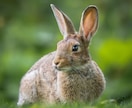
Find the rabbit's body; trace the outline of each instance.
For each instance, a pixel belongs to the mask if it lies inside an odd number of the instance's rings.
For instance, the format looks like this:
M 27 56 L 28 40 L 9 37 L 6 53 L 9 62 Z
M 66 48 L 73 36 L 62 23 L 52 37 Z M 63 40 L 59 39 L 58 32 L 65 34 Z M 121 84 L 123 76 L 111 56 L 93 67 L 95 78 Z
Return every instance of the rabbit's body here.
M 39 101 L 41 101 L 51 103 L 64 102 L 62 103 L 71 102 L 90 102 L 94 100 L 100 96 L 103 91 L 105 87 L 105 81 L 104 76 L 100 69 L 94 61 L 90 58 L 89 53 L 87 49 L 88 46 L 90 41 L 90 38 L 97 27 L 95 25 L 96 20 L 94 19 L 96 12 L 96 8 L 94 7 L 87 8 L 83 16 L 85 17 L 88 16 L 88 17 L 83 19 L 89 20 L 92 16 L 93 18 L 93 24 L 91 20 L 90 24 L 91 28 L 87 28 L 86 25 L 80 28 L 80 32 L 79 33 L 75 32 L 71 22 L 67 17 L 56 8 L 52 4 L 51 6 L 58 23 L 60 29 L 62 34 L 64 35 L 64 40 L 60 41 L 57 45 L 57 51 L 48 54 L 43 57 L 31 67 L 31 68 L 25 75 L 22 79 L 21 82 L 19 93 L 19 98 L 18 105 L 22 105 L 28 103 L 33 103 Z M 85 29 L 89 29 L 90 32 L 90 36 Z M 83 36 L 88 35 L 88 38 Z M 85 16 L 85 13 L 89 14 Z
M 65 102 L 70 102 L 75 101 L 88 102 L 93 100 L 100 96 L 104 88 L 104 77 L 101 71 L 97 66 L 94 61 L 91 60 L 86 63 L 86 64 L 75 69 L 74 72 L 72 69 L 72 72 L 58 72 L 54 69 L 52 65 L 51 65 L 54 58 L 56 52 L 53 52 L 43 57 L 37 62 L 33 65 L 33 66 L 26 74 L 23 78 L 21 82 L 22 86 L 21 84 L 20 90 L 22 90 L 20 94 L 22 96 L 21 100 L 19 100 L 18 104 L 21 104 L 21 102 L 28 103 L 32 103 L 37 101 L 50 102 L 48 103 Z M 83 71 L 86 70 L 88 71 Z M 25 91 L 26 89 L 26 93 Z M 24 96 L 25 94 L 25 98 Z

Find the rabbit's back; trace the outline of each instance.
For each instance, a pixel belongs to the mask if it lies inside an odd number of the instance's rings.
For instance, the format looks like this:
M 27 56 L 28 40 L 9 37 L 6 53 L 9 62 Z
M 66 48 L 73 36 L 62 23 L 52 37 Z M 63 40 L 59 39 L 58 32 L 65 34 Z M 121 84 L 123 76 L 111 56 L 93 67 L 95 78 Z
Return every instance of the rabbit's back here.
M 49 72 L 49 68 L 52 68 L 52 62 L 55 56 L 56 51 L 55 51 L 50 53 L 46 55 L 45 55 L 38 60 L 28 71 L 28 73 L 33 72 L 31 71 L 37 70 L 41 67 L 42 68 L 43 66 L 43 70 L 47 70 L 47 68 Z
M 56 96 L 55 98 L 55 94 L 56 74 L 55 70 L 52 66 L 52 62 L 54 58 L 56 52 L 51 52 L 53 53 L 50 53 L 44 56 L 35 63 L 23 77 L 21 81 L 19 92 L 19 98 L 18 105 L 24 104 L 27 103 L 33 103 L 37 101 L 52 101 L 52 96 L 55 100 Z

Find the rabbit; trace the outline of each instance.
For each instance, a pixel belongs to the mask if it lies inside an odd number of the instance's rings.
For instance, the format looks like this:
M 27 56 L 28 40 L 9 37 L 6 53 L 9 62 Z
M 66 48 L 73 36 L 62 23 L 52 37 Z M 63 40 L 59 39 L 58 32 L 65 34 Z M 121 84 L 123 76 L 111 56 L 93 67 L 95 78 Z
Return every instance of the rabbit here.
M 72 22 L 67 15 L 62 12 L 62 11 L 55 7 L 56 6 L 52 4 L 50 5 L 52 9 L 52 10 L 57 22 L 60 31 L 63 36 L 63 40 L 59 41 L 57 45 L 57 50 L 48 54 L 44 56 L 33 65 L 30 69 L 23 77 L 20 84 L 19 93 L 19 97 L 17 105 L 20 106 L 31 103 L 42 102 L 52 104 L 57 103 L 61 103 L 84 102 L 93 102 L 100 97 L 105 88 L 106 82 L 103 74 L 101 70 L 97 64 L 92 59 L 89 53 L 88 47 L 89 47 L 90 42 L 93 35 L 96 31 L 98 27 L 98 9 L 93 5 L 88 6 L 82 13 L 80 24 L 79 32 L 76 32 Z

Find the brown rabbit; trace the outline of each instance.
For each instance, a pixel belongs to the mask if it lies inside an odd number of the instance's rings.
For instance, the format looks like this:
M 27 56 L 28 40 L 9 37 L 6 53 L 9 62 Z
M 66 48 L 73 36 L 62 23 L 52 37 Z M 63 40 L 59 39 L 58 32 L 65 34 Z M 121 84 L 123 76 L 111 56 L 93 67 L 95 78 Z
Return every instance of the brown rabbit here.
M 82 18 L 81 19 L 79 32 L 76 32 L 74 27 L 71 21 L 63 12 L 59 10 L 52 4 L 51 3 L 51 7 L 58 24 L 60 31 L 63 35 L 64 39 L 60 41 L 57 45 L 57 50 L 44 56 L 32 66 L 30 70 L 25 74 L 21 81 L 19 92 L 19 99 L 17 104 L 21 106 L 22 105 L 28 103 L 34 103 L 38 101 L 52 103 L 60 102 L 64 103 L 71 102 L 89 102 L 93 101 L 99 97 L 103 91 L 105 87 L 105 80 L 104 76 L 102 72 L 96 63 L 93 61 L 89 55 L 88 47 L 91 39 L 97 28 L 98 24 L 98 11 L 96 7 L 94 6 L 90 6 L 85 9 L 82 14 Z

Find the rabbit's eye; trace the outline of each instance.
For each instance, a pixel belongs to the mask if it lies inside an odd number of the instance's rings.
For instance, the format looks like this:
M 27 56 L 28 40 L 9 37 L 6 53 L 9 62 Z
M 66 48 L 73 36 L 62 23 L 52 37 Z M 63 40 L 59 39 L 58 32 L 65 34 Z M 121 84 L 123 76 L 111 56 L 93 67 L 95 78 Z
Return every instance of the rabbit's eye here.
M 72 50 L 73 52 L 78 51 L 79 47 L 79 45 L 74 45 L 72 48 Z

